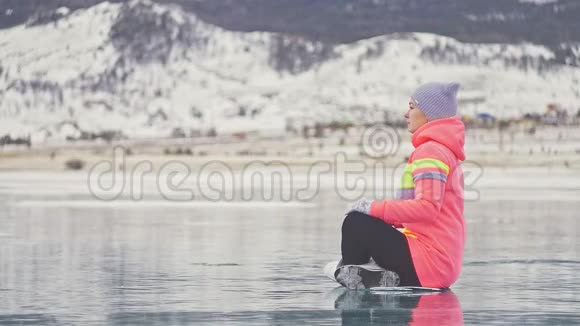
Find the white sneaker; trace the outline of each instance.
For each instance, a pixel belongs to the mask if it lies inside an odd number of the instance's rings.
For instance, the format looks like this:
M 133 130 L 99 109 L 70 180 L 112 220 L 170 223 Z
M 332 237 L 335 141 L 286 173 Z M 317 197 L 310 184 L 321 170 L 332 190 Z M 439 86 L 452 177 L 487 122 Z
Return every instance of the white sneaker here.
M 397 287 L 400 283 L 400 278 L 398 274 L 392 271 L 385 270 L 377 271 L 364 268 L 363 265 L 347 265 L 339 268 L 336 278 L 340 284 L 349 289 L 367 289 L 379 287 Z
M 368 264 L 358 265 L 346 265 L 342 266 L 342 262 L 340 261 L 328 263 L 324 268 L 324 272 L 326 276 L 349 289 L 365 289 L 380 287 L 397 287 L 400 283 L 400 278 L 398 274 L 384 269 L 378 265 L 371 259 Z

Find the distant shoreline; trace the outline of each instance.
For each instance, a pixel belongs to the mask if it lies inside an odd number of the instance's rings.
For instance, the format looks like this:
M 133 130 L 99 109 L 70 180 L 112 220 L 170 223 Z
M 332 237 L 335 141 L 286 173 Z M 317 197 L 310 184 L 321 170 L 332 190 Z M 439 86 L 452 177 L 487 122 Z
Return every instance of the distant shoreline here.
M 235 170 L 253 162 L 269 163 L 278 162 L 291 166 L 300 166 L 307 167 L 321 161 L 333 163 L 339 152 L 348 159 L 373 164 L 379 161 L 388 166 L 395 166 L 406 161 L 407 156 L 412 152 L 411 135 L 405 130 L 394 130 L 390 130 L 390 137 L 366 139 L 362 132 L 335 133 L 319 137 L 310 137 L 306 138 L 297 136 L 277 137 L 260 137 L 256 135 L 206 138 L 149 139 L 119 141 L 114 143 L 96 142 L 80 142 L 34 146 L 0 147 L 0 170 L 64 170 L 81 167 L 85 170 L 100 162 L 113 160 L 113 150 L 124 152 L 126 168 L 130 168 L 148 160 L 156 169 L 171 161 L 179 161 L 190 167 L 202 166 L 209 162 L 216 161 L 223 162 Z M 499 167 L 559 167 L 573 169 L 580 169 L 580 128 L 542 128 L 532 135 L 522 131 L 509 131 L 502 133 L 495 129 L 468 129 L 466 135 L 466 155 L 468 161 L 482 166 Z M 378 148 L 371 148 L 371 154 L 379 153 L 378 161 L 369 155 L 368 142 L 373 143 Z M 68 164 L 72 160 L 76 160 L 77 166 Z
M 150 162 L 155 171 L 170 162 L 179 162 L 193 168 L 200 167 L 211 162 L 220 162 L 235 170 L 241 169 L 250 164 L 282 164 L 293 167 L 300 167 L 307 168 L 321 162 L 334 163 L 336 158 L 331 155 L 325 155 L 306 157 L 274 156 L 270 155 L 259 156 L 223 155 L 214 155 L 200 156 L 140 154 L 125 156 L 125 169 L 131 169 L 144 162 Z M 46 154 L 29 153 L 18 155 L 7 155 L 0 154 L 0 171 L 23 170 L 58 171 L 77 170 L 66 165 L 73 161 L 80 161 L 82 165 L 81 170 L 87 170 L 101 162 L 113 162 L 113 156 L 104 154 L 99 155 L 89 154 L 83 152 L 67 151 L 52 157 Z M 475 153 L 467 155 L 467 162 L 486 167 L 559 167 L 569 169 L 580 170 L 580 154 L 563 154 L 558 156 L 543 154 L 538 154 L 530 156 L 516 155 L 503 152 L 504 153 Z M 387 167 L 394 167 L 405 162 L 406 156 L 398 154 L 394 156 L 376 159 L 358 155 L 346 155 L 348 161 L 365 162 L 369 167 L 378 162 L 382 163 Z M 121 161 L 118 158 L 115 164 L 119 165 Z

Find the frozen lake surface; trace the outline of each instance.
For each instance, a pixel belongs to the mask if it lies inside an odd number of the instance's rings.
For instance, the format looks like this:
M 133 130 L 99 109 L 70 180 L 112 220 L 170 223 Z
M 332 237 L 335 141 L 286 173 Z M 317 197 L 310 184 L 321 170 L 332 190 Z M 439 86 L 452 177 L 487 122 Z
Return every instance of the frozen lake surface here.
M 170 202 L 157 197 L 138 202 L 123 199 L 112 202 L 96 201 L 89 195 L 83 174 L 0 172 L 0 325 L 178 325 L 191 324 L 288 325 L 307 324 L 312 325 L 409 324 L 570 324 L 580 322 L 580 200 L 580 182 L 576 172 L 531 170 L 487 170 L 477 185 L 480 198 L 466 203 L 467 239 L 464 266 L 460 280 L 447 293 L 421 296 L 346 292 L 321 274 L 324 264 L 339 257 L 340 229 L 345 201 L 338 199 L 331 187 L 323 187 L 311 202 Z

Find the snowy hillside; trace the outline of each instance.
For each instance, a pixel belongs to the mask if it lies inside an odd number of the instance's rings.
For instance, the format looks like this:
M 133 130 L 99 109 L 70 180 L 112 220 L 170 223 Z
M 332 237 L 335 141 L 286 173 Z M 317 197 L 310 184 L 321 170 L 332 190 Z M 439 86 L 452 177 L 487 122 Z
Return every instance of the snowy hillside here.
M 298 126 L 316 122 L 373 120 L 382 119 L 387 111 L 391 119 L 402 117 L 410 92 L 420 83 L 436 80 L 455 80 L 461 82 L 461 114 L 488 112 L 504 117 L 518 116 L 526 112 L 543 112 L 547 103 L 556 102 L 575 112 L 580 106 L 580 69 L 553 63 L 554 53 L 547 48 L 530 44 L 512 45 L 494 45 L 464 44 L 449 38 L 426 34 L 409 34 L 382 36 L 345 45 L 333 46 L 286 35 L 260 32 L 246 33 L 228 31 L 206 23 L 175 6 L 164 6 L 141 0 L 122 4 L 102 3 L 88 9 L 73 11 L 62 8 L 42 22 L 34 22 L 0 31 L 0 135 L 24 136 L 31 135 L 34 142 L 40 142 L 47 138 L 79 137 L 86 133 L 119 132 L 128 137 L 167 137 L 180 128 L 186 135 L 207 133 L 210 129 L 226 131 L 229 123 L 244 121 L 252 125 L 285 128 L 286 120 Z M 562 45 L 575 48 L 580 54 L 580 45 Z

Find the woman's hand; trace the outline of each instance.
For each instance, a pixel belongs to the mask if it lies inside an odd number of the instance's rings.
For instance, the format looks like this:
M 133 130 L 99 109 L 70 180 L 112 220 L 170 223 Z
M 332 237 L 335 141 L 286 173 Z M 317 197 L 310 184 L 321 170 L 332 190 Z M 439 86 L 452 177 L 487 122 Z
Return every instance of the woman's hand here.
M 346 215 L 351 212 L 354 211 L 360 212 L 365 214 L 370 215 L 370 211 L 372 202 L 373 201 L 365 198 L 363 198 L 353 203 L 349 206 L 345 212 L 345 216 Z

